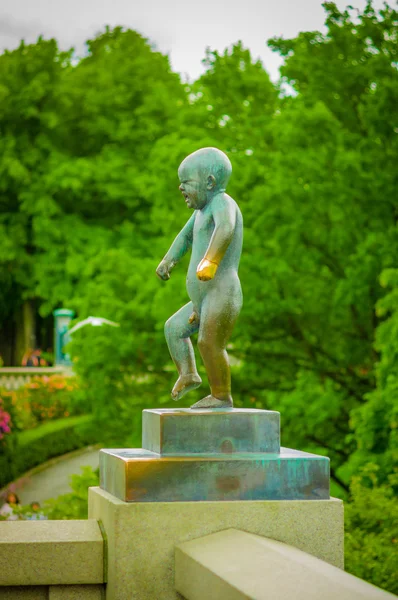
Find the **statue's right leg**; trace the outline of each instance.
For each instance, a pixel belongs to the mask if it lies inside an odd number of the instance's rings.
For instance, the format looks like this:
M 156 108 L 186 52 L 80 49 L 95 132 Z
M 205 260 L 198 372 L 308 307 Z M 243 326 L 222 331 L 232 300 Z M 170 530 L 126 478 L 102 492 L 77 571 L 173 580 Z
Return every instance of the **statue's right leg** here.
M 178 370 L 179 377 L 171 393 L 173 399 L 178 400 L 184 395 L 191 390 L 198 387 L 202 382 L 200 377 L 197 372 L 195 357 L 193 348 L 190 336 L 197 332 L 199 328 L 199 323 L 197 319 L 190 323 L 189 319 L 194 311 L 192 302 L 189 302 L 170 318 L 165 325 L 165 335 L 171 356 Z

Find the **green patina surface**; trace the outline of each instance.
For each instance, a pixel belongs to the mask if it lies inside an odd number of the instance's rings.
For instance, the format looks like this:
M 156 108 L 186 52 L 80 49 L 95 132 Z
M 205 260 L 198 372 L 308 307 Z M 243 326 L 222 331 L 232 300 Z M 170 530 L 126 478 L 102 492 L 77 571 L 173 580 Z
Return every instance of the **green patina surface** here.
M 100 486 L 125 502 L 151 502 L 257 500 L 316 500 L 329 498 L 329 462 L 328 458 L 282 448 L 280 453 L 241 453 L 233 455 L 214 455 L 164 456 L 141 449 L 123 450 L 102 450 L 100 454 Z
M 279 452 L 280 446 L 280 417 L 278 412 L 252 409 L 211 409 L 194 411 L 187 409 L 174 410 L 170 409 L 143 410 L 143 433 L 142 444 L 143 448 L 164 455 L 178 455 L 204 453 L 219 453 L 224 454 L 240 452 Z
M 143 411 L 143 449 L 104 450 L 100 451 L 100 486 L 123 501 L 134 502 L 216 501 L 241 500 L 316 500 L 329 498 L 329 459 L 324 457 L 279 447 L 279 413 L 272 411 L 241 409 L 210 409 L 206 411 L 156 409 Z

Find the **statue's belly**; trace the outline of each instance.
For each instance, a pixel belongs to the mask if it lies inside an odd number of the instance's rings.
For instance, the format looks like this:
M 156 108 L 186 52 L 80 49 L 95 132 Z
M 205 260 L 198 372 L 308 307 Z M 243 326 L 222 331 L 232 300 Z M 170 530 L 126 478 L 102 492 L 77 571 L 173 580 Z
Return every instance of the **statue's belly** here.
M 212 287 L 213 281 L 203 282 L 198 279 L 196 273 L 197 267 L 200 261 L 191 260 L 188 271 L 186 281 L 186 286 L 188 294 L 196 309 L 199 309 L 204 297 L 205 297 L 211 287 Z

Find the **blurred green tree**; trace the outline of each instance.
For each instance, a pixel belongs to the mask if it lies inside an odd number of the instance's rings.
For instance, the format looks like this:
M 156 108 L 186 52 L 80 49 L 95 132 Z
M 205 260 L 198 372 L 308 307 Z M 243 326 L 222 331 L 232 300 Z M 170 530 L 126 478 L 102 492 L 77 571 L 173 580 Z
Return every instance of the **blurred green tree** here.
M 178 76 L 170 71 L 168 59 L 152 49 L 148 42 L 136 32 L 114 28 L 88 42 L 87 56 L 76 64 L 71 61 L 72 52 L 60 53 L 54 40 L 47 42 L 41 40 L 29 46 L 22 44 L 18 50 L 4 53 L 0 58 L 1 87 L 0 94 L 0 126 L 2 130 L 2 150 L 1 231 L 3 243 L 0 253 L 0 277 L 2 283 L 0 297 L 0 321 L 5 325 L 17 309 L 17 351 L 10 360 L 18 361 L 25 348 L 35 345 L 35 308 L 45 317 L 56 306 L 71 299 L 92 274 L 91 260 L 106 248 L 115 246 L 125 223 L 129 223 L 128 234 L 134 234 L 131 227 L 141 227 L 151 203 L 143 192 L 148 155 L 156 139 L 168 132 L 180 108 L 186 101 Z
M 35 307 L 33 303 L 35 296 L 35 260 L 37 253 L 35 222 L 36 206 L 44 206 L 45 198 L 35 198 L 32 206 L 32 192 L 45 171 L 47 162 L 52 153 L 62 142 L 56 133 L 59 105 L 57 94 L 59 81 L 70 60 L 70 53 L 59 52 L 55 40 L 44 41 L 40 37 L 36 44 L 27 46 L 23 43 L 13 52 L 5 51 L 0 57 L 0 183 L 0 315 L 0 328 L 8 320 L 8 325 L 0 338 L 12 332 L 11 321 L 18 321 L 13 357 L 3 341 L 0 351 L 6 356 L 6 360 L 20 360 L 25 350 L 35 345 Z
M 287 59 L 281 70 L 284 81 L 294 89 L 295 95 L 283 98 L 272 120 L 273 140 L 264 159 L 264 181 L 250 189 L 250 200 L 245 200 L 246 247 L 251 246 L 242 261 L 242 275 L 245 291 L 245 303 L 233 352 L 242 362 L 238 377 L 242 403 L 279 408 L 282 412 L 284 443 L 330 454 L 332 461 L 332 478 L 348 492 L 349 473 L 343 467 L 358 447 L 350 423 L 376 386 L 375 369 L 379 357 L 374 334 L 382 321 L 374 306 L 386 295 L 379 281 L 381 272 L 396 265 L 398 261 L 396 230 L 397 205 L 395 196 L 397 143 L 393 126 L 397 87 L 395 31 L 396 12 L 388 6 L 377 15 L 369 4 L 363 14 L 352 19 L 348 11 L 340 12 L 333 3 L 327 3 L 326 33 L 303 33 L 293 40 L 271 40 L 270 45 Z M 340 62 L 349 73 L 340 77 Z M 256 165 L 256 148 L 250 162 Z M 382 123 L 380 110 L 387 114 Z M 352 86 L 355 80 L 355 99 Z
M 248 49 L 238 42 L 221 53 L 207 49 L 206 57 L 203 61 L 206 71 L 194 84 L 186 89 L 190 106 L 189 112 L 182 113 L 187 121 L 198 123 L 201 129 L 205 128 L 227 152 L 252 154 L 254 146 L 257 152 L 269 145 L 269 124 L 278 102 L 276 87 L 271 81 L 260 60 L 254 61 Z

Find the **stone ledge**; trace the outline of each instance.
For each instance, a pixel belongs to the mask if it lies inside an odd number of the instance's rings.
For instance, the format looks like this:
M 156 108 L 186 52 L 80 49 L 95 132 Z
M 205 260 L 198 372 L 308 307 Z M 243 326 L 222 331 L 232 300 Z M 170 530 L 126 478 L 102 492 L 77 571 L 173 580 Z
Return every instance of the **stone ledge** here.
M 48 600 L 48 586 L 19 586 L 15 587 L 0 587 L 0 600 Z
M 188 600 L 202 600 L 207 597 L 216 600 L 247 600 L 287 600 L 293 598 L 297 600 L 385 600 L 395 597 L 390 594 L 298 549 L 284 543 L 233 529 L 229 529 L 181 544 L 176 550 L 175 580 L 176 590 Z
M 50 586 L 49 591 L 48 600 L 101 600 L 104 596 L 104 591 L 103 586 L 99 585 L 61 585 L 59 586 Z
M 0 588 L 0 599 L 3 600 L 103 600 L 105 597 L 103 585 L 83 585 L 66 585 L 44 586 L 13 586 Z
M 70 521 L 63 520 L 59 521 L 34 521 L 0 522 L 0 563 L 2 567 L 0 574 L 0 586 L 83 584 L 99 584 L 104 582 L 103 571 L 103 540 L 99 526 L 96 520 L 80 520 Z

